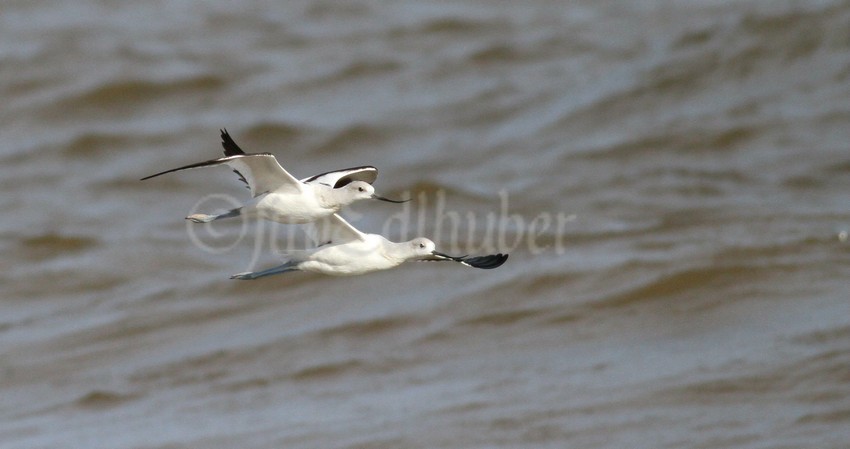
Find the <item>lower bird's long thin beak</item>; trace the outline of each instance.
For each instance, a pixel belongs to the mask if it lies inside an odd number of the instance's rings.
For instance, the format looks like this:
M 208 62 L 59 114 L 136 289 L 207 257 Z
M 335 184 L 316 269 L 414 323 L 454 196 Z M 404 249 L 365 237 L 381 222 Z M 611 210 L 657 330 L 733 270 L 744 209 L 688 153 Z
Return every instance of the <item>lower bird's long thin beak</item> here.
M 508 257 L 508 254 L 498 254 L 472 257 L 468 257 L 468 255 L 460 256 L 452 256 L 434 251 L 431 254 L 441 260 L 448 260 L 457 262 L 470 267 L 482 269 L 491 269 L 496 268 L 504 264 Z
M 394 203 L 404 203 L 410 201 L 411 201 L 411 199 L 403 200 L 394 200 L 383 197 L 373 194 L 372 199 L 380 200 L 382 201 Z
M 466 255 L 462 256 L 453 256 L 445 254 L 437 251 L 434 251 L 431 253 L 435 256 L 446 259 L 454 261 L 461 261 L 466 257 L 468 257 Z

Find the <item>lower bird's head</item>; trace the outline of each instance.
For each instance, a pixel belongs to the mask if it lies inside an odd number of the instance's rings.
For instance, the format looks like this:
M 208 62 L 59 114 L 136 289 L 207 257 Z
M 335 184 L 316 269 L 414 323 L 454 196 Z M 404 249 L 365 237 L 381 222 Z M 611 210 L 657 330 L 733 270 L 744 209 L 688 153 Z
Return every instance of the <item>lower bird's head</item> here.
M 434 242 L 429 239 L 422 237 L 416 238 L 407 242 L 410 247 L 411 252 L 417 257 L 428 256 L 434 254 L 436 250 L 436 246 Z

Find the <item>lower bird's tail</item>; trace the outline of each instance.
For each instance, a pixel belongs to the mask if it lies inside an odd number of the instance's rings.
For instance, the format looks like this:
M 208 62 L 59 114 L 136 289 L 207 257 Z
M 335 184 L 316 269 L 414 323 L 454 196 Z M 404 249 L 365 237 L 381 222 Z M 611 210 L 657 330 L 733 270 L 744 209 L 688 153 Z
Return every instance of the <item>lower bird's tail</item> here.
M 293 271 L 300 271 L 297 267 L 297 262 L 289 261 L 279 266 L 257 272 L 246 272 L 235 274 L 230 277 L 231 279 L 248 280 L 253 280 L 262 277 Z

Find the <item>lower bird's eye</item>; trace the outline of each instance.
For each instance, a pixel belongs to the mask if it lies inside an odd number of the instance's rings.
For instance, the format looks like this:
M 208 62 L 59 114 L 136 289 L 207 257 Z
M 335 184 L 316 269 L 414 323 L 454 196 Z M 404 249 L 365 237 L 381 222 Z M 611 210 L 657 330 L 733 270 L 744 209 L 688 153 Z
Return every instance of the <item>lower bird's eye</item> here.
M 420 243 L 419 246 L 421 248 L 425 248 L 425 244 Z

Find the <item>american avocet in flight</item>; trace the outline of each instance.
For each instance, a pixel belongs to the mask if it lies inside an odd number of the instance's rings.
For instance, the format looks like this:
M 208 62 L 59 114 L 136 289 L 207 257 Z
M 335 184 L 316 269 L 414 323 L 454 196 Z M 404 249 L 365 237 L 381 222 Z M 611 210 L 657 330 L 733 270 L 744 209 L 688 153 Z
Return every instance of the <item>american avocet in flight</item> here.
M 204 223 L 220 219 L 241 216 L 266 219 L 282 223 L 308 223 L 337 212 L 343 207 L 359 200 L 372 199 L 396 203 L 409 202 L 389 199 L 376 194 L 371 184 L 377 177 L 377 169 L 372 166 L 362 166 L 322 173 L 299 181 L 285 170 L 271 153 L 246 153 L 235 143 L 226 130 L 220 130 L 225 157 L 188 165 L 147 176 L 143 180 L 178 171 L 227 164 L 250 189 L 253 200 L 243 206 L 221 214 L 194 214 L 185 218 L 197 223 Z
M 485 269 L 497 268 L 507 260 L 508 254 L 499 254 L 475 257 L 447 255 L 436 251 L 434 241 L 421 237 L 405 242 L 395 243 L 380 235 L 362 233 L 336 213 L 309 225 L 309 231 L 316 247 L 304 250 L 287 251 L 284 255 L 286 262 L 280 266 L 257 272 L 246 272 L 233 275 L 231 279 L 251 280 L 266 276 L 293 271 L 306 271 L 339 276 L 358 275 L 393 268 L 407 261 L 454 261 L 470 267 Z

